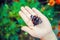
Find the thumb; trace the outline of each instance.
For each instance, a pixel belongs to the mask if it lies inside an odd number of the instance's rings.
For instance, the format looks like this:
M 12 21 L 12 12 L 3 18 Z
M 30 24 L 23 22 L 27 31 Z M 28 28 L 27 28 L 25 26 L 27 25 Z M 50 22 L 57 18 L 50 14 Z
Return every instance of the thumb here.
M 20 29 L 22 30 L 29 33 L 30 35 L 32 33 L 32 29 L 28 28 L 30 27 L 25 26 Z

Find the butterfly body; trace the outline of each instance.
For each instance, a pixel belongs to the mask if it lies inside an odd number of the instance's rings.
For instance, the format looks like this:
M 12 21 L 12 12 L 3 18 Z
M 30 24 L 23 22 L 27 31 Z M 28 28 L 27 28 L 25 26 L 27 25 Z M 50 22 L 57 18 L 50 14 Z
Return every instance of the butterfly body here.
M 42 20 L 37 16 L 35 16 L 31 15 L 31 18 L 34 25 L 37 25 L 42 23 Z

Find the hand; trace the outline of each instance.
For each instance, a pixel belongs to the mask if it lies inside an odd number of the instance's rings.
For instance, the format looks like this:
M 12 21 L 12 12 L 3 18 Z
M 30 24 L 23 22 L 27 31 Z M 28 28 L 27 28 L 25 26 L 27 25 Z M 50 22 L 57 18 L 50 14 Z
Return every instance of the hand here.
M 23 7 L 21 7 L 21 11 L 19 11 L 19 15 L 20 15 L 27 25 L 27 26 L 21 28 L 22 30 L 27 32 L 32 36 L 37 38 L 41 38 L 44 37 L 52 31 L 51 25 L 49 21 L 46 16 L 45 16 L 39 11 L 35 8 L 32 8 L 32 9 L 27 6 Z M 35 15 L 41 18 L 42 22 L 42 23 L 34 26 L 34 24 L 33 24 L 31 19 L 31 15 Z

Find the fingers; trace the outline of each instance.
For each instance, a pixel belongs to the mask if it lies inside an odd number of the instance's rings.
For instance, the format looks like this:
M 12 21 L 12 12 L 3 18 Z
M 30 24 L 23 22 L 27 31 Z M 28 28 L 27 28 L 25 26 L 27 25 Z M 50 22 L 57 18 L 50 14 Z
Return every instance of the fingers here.
M 26 7 L 21 7 L 21 11 L 30 19 L 31 14 L 29 14 L 29 12 L 24 8 Z
M 33 22 L 32 24 L 31 20 L 29 20 L 27 16 L 21 11 L 20 10 L 19 14 L 27 25 L 30 27 L 31 26 L 33 26 Z
M 33 10 L 28 7 L 26 5 L 25 7 L 21 7 L 21 11 L 24 12 L 22 14 L 24 15 L 23 18 L 24 19 L 26 23 L 27 24 L 28 24 L 29 28 L 30 26 L 33 27 L 33 24 L 31 20 L 31 15 L 37 15 L 32 11 Z M 27 22 L 26 21 L 29 20 L 29 23 Z M 27 18 L 27 19 L 24 18 L 28 17 Z M 21 15 L 21 17 L 22 17 L 22 16 Z M 25 16 L 27 17 L 24 17 Z
M 32 9 L 27 6 L 25 6 L 25 9 L 32 15 L 36 15 L 32 10 Z

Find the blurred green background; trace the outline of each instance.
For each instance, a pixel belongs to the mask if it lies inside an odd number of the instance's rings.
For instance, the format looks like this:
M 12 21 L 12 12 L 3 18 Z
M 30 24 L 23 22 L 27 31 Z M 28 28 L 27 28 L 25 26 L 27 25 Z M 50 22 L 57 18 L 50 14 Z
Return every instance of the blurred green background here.
M 35 7 L 36 8 L 46 16 L 49 20 L 52 26 L 52 28 L 57 37 L 59 38 L 60 36 L 59 37 L 60 31 L 59 33 L 60 29 L 59 31 L 60 27 L 60 5 L 55 4 L 54 6 L 48 5 L 48 1 L 50 0 L 0 0 L 0 39 L 3 40 L 40 40 L 35 38 L 34 38 L 29 35 L 28 33 L 21 31 L 21 27 L 26 25 L 24 21 L 19 15 L 18 13 L 19 13 L 21 6 L 29 6 L 30 8 Z

